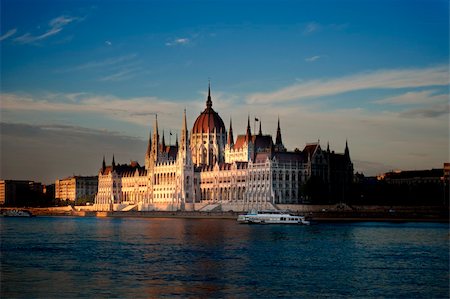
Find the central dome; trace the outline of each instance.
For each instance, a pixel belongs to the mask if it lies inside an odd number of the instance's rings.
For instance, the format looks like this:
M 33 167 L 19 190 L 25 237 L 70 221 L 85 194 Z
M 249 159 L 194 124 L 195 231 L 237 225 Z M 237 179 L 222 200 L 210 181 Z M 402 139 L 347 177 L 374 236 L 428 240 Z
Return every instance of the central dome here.
M 206 108 L 195 121 L 192 131 L 192 134 L 201 134 L 205 133 L 207 134 L 215 132 L 225 134 L 225 128 L 224 123 L 220 116 L 212 108 L 212 103 L 211 98 L 210 87 L 208 87 L 208 96 L 206 104 Z

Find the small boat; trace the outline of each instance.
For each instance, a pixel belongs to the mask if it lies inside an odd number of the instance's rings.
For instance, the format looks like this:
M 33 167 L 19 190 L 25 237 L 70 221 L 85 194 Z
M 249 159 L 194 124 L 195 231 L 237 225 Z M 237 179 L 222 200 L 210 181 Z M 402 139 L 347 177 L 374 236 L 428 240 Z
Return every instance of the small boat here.
M 14 209 L 10 210 L 6 210 L 2 212 L 2 215 L 5 217 L 33 217 L 32 213 L 30 211 L 26 210 L 23 210 Z
M 306 220 L 305 216 L 299 216 L 291 215 L 284 211 L 258 211 L 252 210 L 246 214 L 238 216 L 237 220 L 239 223 L 256 224 L 293 224 L 310 225 L 310 221 Z

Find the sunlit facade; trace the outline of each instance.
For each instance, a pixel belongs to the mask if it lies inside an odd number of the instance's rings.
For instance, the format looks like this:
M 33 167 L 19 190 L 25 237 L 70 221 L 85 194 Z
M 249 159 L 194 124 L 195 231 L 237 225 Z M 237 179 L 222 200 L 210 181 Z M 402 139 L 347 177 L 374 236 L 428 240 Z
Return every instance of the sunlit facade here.
M 157 118 L 155 118 L 153 133 L 149 139 L 145 159 L 145 166 L 140 166 L 136 161 L 126 165 L 115 165 L 114 157 L 111 166 L 106 166 L 104 159 L 98 178 L 98 191 L 95 202 L 95 209 L 105 211 L 119 210 L 124 211 L 179 210 L 222 211 L 235 210 L 240 211 L 252 208 L 277 208 L 276 204 L 298 204 L 306 201 L 302 188 L 311 177 L 317 177 L 331 189 L 333 174 L 338 173 L 350 180 L 353 175 L 353 166 L 351 162 L 347 144 L 344 154 L 336 154 L 330 150 L 322 151 L 319 142 L 306 145 L 303 151 L 288 152 L 282 142 L 280 119 L 278 123 L 276 140 L 274 144 L 272 136 L 263 134 L 260 126 L 258 134 L 252 134 L 249 118 L 245 134 L 239 136 L 234 140 L 231 120 L 228 133 L 222 119 L 212 108 L 211 92 L 209 87 L 205 109 L 195 121 L 191 133 L 188 132 L 185 111 L 182 120 L 181 141 L 174 146 L 165 144 L 164 136 L 160 138 Z M 332 169 L 330 161 L 339 160 L 340 170 Z

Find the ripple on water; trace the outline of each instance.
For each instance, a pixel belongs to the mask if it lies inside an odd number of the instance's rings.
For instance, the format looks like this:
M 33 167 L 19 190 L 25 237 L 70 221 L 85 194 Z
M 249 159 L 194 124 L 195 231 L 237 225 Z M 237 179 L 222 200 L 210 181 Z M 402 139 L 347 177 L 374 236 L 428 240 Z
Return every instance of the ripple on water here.
M 293 226 L 247 226 L 228 220 L 158 219 L 113 219 L 57 217 L 38 217 L 29 219 L 0 218 L 1 242 L 1 297 L 45 298 L 110 297 L 122 298 L 175 297 L 292 297 L 299 298 L 322 297 L 367 297 L 448 298 L 448 228 L 447 224 L 421 223 L 357 223 L 321 224 L 309 227 Z

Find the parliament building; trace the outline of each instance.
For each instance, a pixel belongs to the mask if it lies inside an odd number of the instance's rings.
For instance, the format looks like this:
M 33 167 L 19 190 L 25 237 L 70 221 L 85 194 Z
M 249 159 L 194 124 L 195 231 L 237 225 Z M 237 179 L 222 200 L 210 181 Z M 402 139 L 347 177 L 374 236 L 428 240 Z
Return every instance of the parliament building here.
M 160 138 L 157 117 L 155 117 L 153 132 L 149 138 L 145 158 L 145 165 L 141 166 L 136 162 L 121 165 L 115 163 L 114 156 L 111 165 L 107 166 L 104 159 L 98 175 L 98 192 L 95 199 L 95 208 L 99 211 L 146 211 L 163 210 L 167 211 L 186 210 L 211 211 L 245 211 L 251 209 L 277 209 L 277 205 L 309 203 L 310 199 L 305 187 L 311 179 L 322 182 L 324 196 L 341 192 L 350 186 L 353 176 L 353 168 L 347 143 L 343 154 L 333 153 L 329 148 L 322 150 L 319 142 L 307 144 L 303 150 L 288 151 L 283 144 L 279 118 L 275 142 L 270 135 L 263 134 L 260 122 L 258 133 L 251 131 L 249 117 L 245 134 L 234 137 L 231 119 L 228 132 L 221 117 L 212 107 L 211 91 L 209 86 L 205 110 L 197 118 L 190 132 L 188 129 L 185 110 L 183 116 L 180 142 L 176 141 L 176 145 L 166 145 L 164 135 Z

